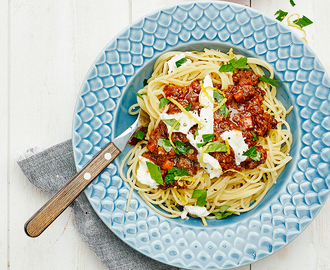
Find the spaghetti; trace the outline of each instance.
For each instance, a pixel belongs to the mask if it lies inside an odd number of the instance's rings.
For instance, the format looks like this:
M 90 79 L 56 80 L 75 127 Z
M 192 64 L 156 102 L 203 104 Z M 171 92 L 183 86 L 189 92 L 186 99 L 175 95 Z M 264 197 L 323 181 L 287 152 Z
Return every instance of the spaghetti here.
M 272 80 L 274 73 L 270 65 L 262 60 L 235 55 L 231 49 L 228 54 L 213 50 L 205 49 L 204 52 L 168 52 L 159 57 L 155 63 L 153 72 L 145 87 L 138 91 L 137 105 L 150 116 L 150 123 L 145 130 L 145 136 L 128 153 L 123 160 L 120 169 L 121 178 L 130 184 L 131 188 L 129 199 L 135 189 L 150 207 L 160 214 L 170 218 L 187 218 L 188 214 L 193 217 L 200 217 L 206 226 L 206 219 L 221 219 L 231 215 L 249 211 L 260 202 L 291 158 L 289 154 L 292 141 L 290 127 L 285 119 L 288 112 L 276 98 L 276 83 Z M 263 68 L 268 70 L 270 75 L 265 79 Z M 122 170 L 128 165 L 126 175 Z

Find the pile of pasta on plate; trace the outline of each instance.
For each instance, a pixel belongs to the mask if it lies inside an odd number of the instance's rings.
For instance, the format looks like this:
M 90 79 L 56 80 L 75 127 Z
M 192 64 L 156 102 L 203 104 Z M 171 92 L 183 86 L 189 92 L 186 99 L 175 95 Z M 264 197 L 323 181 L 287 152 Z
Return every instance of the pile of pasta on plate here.
M 204 52 L 167 52 L 157 59 L 151 77 L 145 81 L 145 86 L 137 92 L 137 103 L 130 108 L 130 113 L 135 114 L 138 107 L 149 115 L 151 123 L 135 134 L 134 146 L 125 157 L 120 168 L 121 177 L 131 185 L 129 201 L 135 189 L 151 208 L 166 217 L 188 219 L 188 216 L 201 218 L 203 223 L 207 225 L 206 219 L 222 219 L 231 215 L 249 211 L 260 202 L 291 158 L 289 154 L 292 138 L 289 126 L 285 119 L 292 108 L 287 109 L 276 99 L 276 88 L 279 82 L 274 79 L 274 72 L 269 64 L 259 59 L 234 54 L 232 49 L 227 53 L 205 48 Z M 124 166 L 128 166 L 127 173 L 123 173 Z

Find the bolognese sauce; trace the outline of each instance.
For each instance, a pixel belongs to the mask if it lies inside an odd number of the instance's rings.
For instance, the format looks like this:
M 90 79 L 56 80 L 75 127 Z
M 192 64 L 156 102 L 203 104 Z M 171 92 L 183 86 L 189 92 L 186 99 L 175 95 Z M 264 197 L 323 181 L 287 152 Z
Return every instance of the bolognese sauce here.
M 263 109 L 262 104 L 265 91 L 258 87 L 259 82 L 259 76 L 248 70 L 241 70 L 233 74 L 233 85 L 230 85 L 223 93 L 226 100 L 227 114 L 219 113 L 219 109 L 214 112 L 214 125 L 213 130 L 214 134 L 213 141 L 225 142 L 220 135 L 227 131 L 234 130 L 241 131 L 245 142 L 249 147 L 255 146 L 256 151 L 259 152 L 259 160 L 254 160 L 249 157 L 244 161 L 237 165 L 235 161 L 235 154 L 232 148 L 226 152 L 214 152 L 209 154 L 215 158 L 219 163 L 223 172 L 230 170 L 240 171 L 244 168 L 251 169 L 256 167 L 261 164 L 265 163 L 267 157 L 267 153 L 263 147 L 258 144 L 257 136 L 264 137 L 268 135 L 270 130 L 276 127 L 278 121 Z M 185 134 L 178 132 L 173 132 L 171 136 L 171 141 L 181 141 L 189 150 L 185 153 L 178 153 L 173 147 L 169 152 L 165 151 L 164 147 L 158 145 L 158 139 L 169 139 L 169 133 L 165 123 L 161 120 L 158 125 L 150 135 L 146 146 L 149 151 L 145 152 L 142 156 L 150 160 L 159 167 L 164 180 L 168 171 L 174 167 L 186 170 L 190 176 L 195 175 L 202 168 L 198 160 L 198 151 L 190 143 Z M 183 87 L 170 84 L 165 86 L 164 91 L 166 98 L 171 98 L 175 100 L 185 108 L 189 107 L 189 111 L 196 111 L 199 113 L 202 107 L 199 101 L 199 97 L 202 87 L 200 81 L 195 80 L 188 86 Z M 173 103 L 169 103 L 167 114 L 174 114 L 182 112 L 179 107 Z M 178 184 L 175 182 L 168 184 L 164 181 L 164 186 L 160 187 L 164 189 Z M 191 133 L 196 134 L 197 124 L 190 129 Z M 222 85 L 215 85 L 214 87 L 220 90 Z

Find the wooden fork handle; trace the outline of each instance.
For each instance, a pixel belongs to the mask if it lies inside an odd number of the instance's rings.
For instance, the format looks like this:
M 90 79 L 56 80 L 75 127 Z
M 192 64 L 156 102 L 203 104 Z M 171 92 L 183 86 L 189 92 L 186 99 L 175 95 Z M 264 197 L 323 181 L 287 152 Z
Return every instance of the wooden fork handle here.
M 70 205 L 101 172 L 118 156 L 121 152 L 112 141 L 110 142 L 95 156 L 89 161 L 85 167 L 81 170 L 70 180 L 37 212 L 25 223 L 25 230 L 26 234 L 32 237 L 37 237 Z

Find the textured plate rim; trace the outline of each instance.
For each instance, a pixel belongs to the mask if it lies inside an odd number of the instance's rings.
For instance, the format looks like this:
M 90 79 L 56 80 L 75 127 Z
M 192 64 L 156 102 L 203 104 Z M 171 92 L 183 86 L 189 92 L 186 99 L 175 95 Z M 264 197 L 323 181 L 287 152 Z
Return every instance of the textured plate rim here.
M 157 15 L 161 12 L 165 12 L 170 11 L 178 7 L 190 7 L 188 6 L 198 7 L 204 9 L 209 5 L 228 6 L 237 10 L 246 10 L 250 12 L 256 16 L 256 17 L 260 16 L 269 21 L 275 22 L 279 28 L 279 23 L 272 18 L 265 15 L 260 12 L 250 8 L 235 4 L 230 3 L 208 2 L 189 2 L 187 3 L 182 3 L 174 6 L 166 7 L 157 11 L 153 12 L 138 20 L 134 22 L 122 31 L 113 39 L 109 43 L 102 52 L 103 52 L 108 48 L 111 43 L 115 41 L 119 38 L 130 29 L 135 26 L 140 22 L 147 18 Z M 271 252 L 265 252 L 265 256 L 261 256 L 254 260 L 248 260 L 237 265 L 231 264 L 225 265 L 223 269 L 230 267 L 236 267 L 241 266 L 252 263 L 270 255 L 286 245 L 290 242 L 304 230 L 307 226 L 314 218 L 320 210 L 329 194 L 329 191 L 327 186 L 327 182 L 325 182 L 325 193 L 319 207 L 315 210 L 306 224 L 301 225 L 303 229 L 299 230 L 298 228 L 298 233 L 292 235 L 292 237 L 277 249 L 273 248 Z M 113 230 L 121 239 L 122 237 L 108 225 L 108 221 L 99 212 L 99 206 L 95 202 L 89 195 L 91 194 L 86 190 L 86 194 L 95 211 L 101 218 L 109 228 Z M 188 266 L 177 265 L 163 259 L 151 256 L 142 250 L 138 250 L 134 245 L 124 240 L 128 244 L 142 253 L 164 263 L 170 264 L 179 267 L 186 267 Z M 308 53 L 311 53 L 311 55 L 314 59 L 318 60 L 314 53 L 309 49 L 308 45 L 302 43 L 304 50 L 307 49 Z M 91 68 L 88 72 L 84 81 L 84 84 L 88 79 L 88 78 L 93 71 L 93 68 L 96 64 L 98 60 L 96 60 L 93 64 Z M 286 27 L 282 25 L 280 27 L 290 32 L 292 37 L 300 41 L 299 37 Z M 77 151 L 74 151 L 75 162 L 78 170 L 81 165 L 77 161 L 78 157 L 77 156 Z M 323 72 L 326 80 L 328 80 L 325 70 L 319 62 L 319 70 Z M 73 144 L 74 150 L 77 150 L 77 138 L 73 136 Z M 73 134 L 76 132 L 77 120 L 74 120 L 73 127 Z M 76 116 L 79 112 L 79 106 L 77 100 L 75 111 Z M 79 93 L 79 97 L 81 97 L 84 91 L 83 86 Z M 305 132 L 304 135 L 308 135 L 312 133 L 312 132 Z M 328 82 L 325 82 L 326 86 L 325 87 L 329 86 Z M 299 150 L 303 151 L 303 146 Z M 307 144 L 304 142 L 305 146 L 310 144 Z M 301 113 L 301 110 L 298 111 Z M 325 129 L 327 130 L 327 126 Z M 308 138 L 304 139 L 307 140 Z

